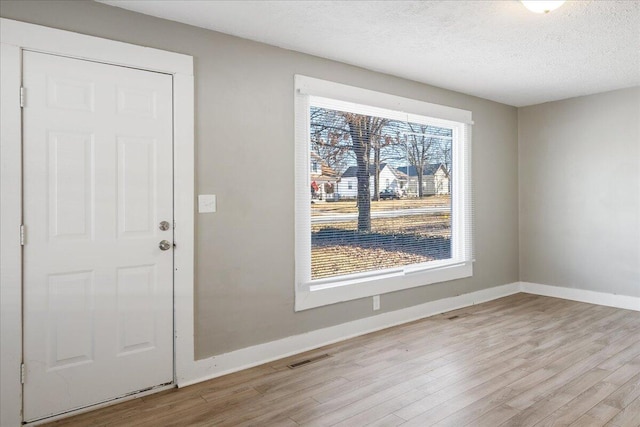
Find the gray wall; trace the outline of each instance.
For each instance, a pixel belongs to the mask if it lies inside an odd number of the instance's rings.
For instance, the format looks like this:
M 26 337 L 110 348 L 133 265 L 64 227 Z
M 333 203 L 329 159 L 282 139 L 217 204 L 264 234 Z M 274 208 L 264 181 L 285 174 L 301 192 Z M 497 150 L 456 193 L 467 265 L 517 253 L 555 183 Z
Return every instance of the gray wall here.
M 627 89 L 522 108 L 518 109 L 519 141 L 520 229 L 520 276 L 523 281 L 640 297 L 640 88 Z
M 0 15 L 9 18 L 121 41 L 193 55 L 195 59 L 196 91 L 196 187 L 198 193 L 218 194 L 218 213 L 196 217 L 196 356 L 201 358 L 433 300 L 518 281 L 517 110 L 512 107 L 327 60 L 127 11 L 97 3 L 81 1 L 59 2 L 2 1 Z M 358 300 L 296 313 L 293 309 L 294 291 L 294 140 L 293 77 L 296 73 L 473 111 L 475 125 L 473 131 L 473 174 L 476 196 L 476 261 L 473 278 L 427 286 L 381 296 L 381 311 L 373 313 L 371 299 Z

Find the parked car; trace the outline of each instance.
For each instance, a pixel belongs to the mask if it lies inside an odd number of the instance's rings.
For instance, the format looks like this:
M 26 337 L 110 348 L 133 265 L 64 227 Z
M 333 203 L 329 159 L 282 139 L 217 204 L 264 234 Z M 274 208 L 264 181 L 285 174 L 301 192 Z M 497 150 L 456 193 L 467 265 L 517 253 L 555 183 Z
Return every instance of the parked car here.
M 380 192 L 380 196 L 379 196 L 381 200 L 400 199 L 401 196 L 399 191 L 392 189 L 385 189 Z

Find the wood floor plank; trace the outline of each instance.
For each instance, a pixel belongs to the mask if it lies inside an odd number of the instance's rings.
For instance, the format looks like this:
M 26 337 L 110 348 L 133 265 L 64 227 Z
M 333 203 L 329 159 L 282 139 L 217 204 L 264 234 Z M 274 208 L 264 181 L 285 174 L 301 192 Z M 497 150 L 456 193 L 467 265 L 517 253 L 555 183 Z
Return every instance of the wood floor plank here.
M 620 409 L 612 407 L 600 402 L 571 424 L 570 427 L 582 427 L 586 425 L 591 426 L 603 426 L 620 412 Z
M 488 413 L 492 412 L 496 407 L 503 406 L 505 402 L 517 394 L 517 392 L 508 387 L 497 390 L 475 401 L 462 407 L 458 410 L 433 425 L 440 427 L 454 427 L 475 424 L 474 421 Z M 518 412 L 514 410 L 513 413 Z
M 313 421 L 312 425 L 329 425 L 334 424 L 369 408 L 412 390 L 433 379 L 427 375 L 422 375 L 417 377 L 408 377 L 402 381 L 391 379 L 375 382 L 370 386 L 354 389 L 349 393 L 338 395 L 332 399 L 320 404 L 316 407 L 306 411 L 302 411 L 291 416 L 292 419 L 301 424 L 309 423 Z
M 580 426 L 640 427 L 640 312 L 520 293 L 485 303 L 463 308 L 337 343 L 181 389 L 168 390 L 51 423 L 60 426 L 194 426 L 326 426 L 347 427 L 370 426 L 488 426 Z M 331 357 L 291 370 L 288 364 L 325 354 Z
M 347 405 L 341 406 L 332 411 L 322 411 L 320 416 L 307 420 L 307 413 L 303 416 L 296 414 L 291 417 L 301 425 L 320 426 L 332 426 L 372 408 L 376 408 L 397 397 L 411 395 L 415 390 L 403 383 L 373 394 L 369 394 Z
M 621 409 L 622 410 L 626 408 L 633 401 L 640 397 L 640 374 L 637 374 L 606 398 L 603 402 L 609 406 Z
M 376 421 L 366 424 L 369 427 L 395 427 L 400 425 L 406 421 L 392 414 L 389 415 Z M 360 424 L 349 424 L 349 426 L 359 425 Z M 361 424 L 361 425 L 365 425 L 365 424 Z
M 512 393 L 508 386 L 516 379 L 522 377 L 523 371 L 517 370 L 511 370 L 488 381 L 470 389 L 457 391 L 453 390 L 445 395 L 442 391 L 433 396 L 433 400 L 427 404 L 424 399 L 421 402 L 422 406 L 411 405 L 394 413 L 397 415 L 408 420 L 405 426 L 417 426 L 433 425 L 441 420 L 469 405 L 499 390 L 503 390 L 507 393 Z M 428 406 L 430 406 L 428 410 L 423 409 Z M 439 404 L 433 405 L 436 401 Z
M 506 404 L 521 411 L 502 425 L 507 426 L 525 426 L 534 425 L 544 420 L 549 414 L 559 410 L 573 400 L 606 377 L 611 372 L 594 367 L 602 360 L 608 356 L 615 355 L 620 348 L 624 348 L 626 342 L 614 339 L 615 345 L 610 345 L 595 353 L 539 384 L 507 403 Z M 614 393 L 609 394 L 605 402 L 610 406 L 624 407 L 628 402 L 636 397 L 636 390 L 637 384 L 634 384 L 635 377 Z M 616 393 L 623 402 L 611 403 L 616 401 Z
M 400 420 L 403 424 L 405 420 L 392 414 L 393 412 L 410 404 L 421 398 L 424 394 L 415 389 L 410 391 L 373 407 L 367 409 L 336 424 L 335 427 L 346 427 L 367 425 L 374 424 L 386 418 L 391 414 L 392 416 L 392 420 Z
M 588 358 L 544 382 L 507 403 L 507 405 L 521 410 L 515 416 L 502 425 L 507 426 L 528 426 L 540 423 L 551 413 L 558 411 L 582 395 L 582 399 L 588 399 L 589 395 L 585 395 L 584 392 L 600 382 L 608 372 L 597 368 L 583 371 L 594 363 L 594 359 L 598 353 Z M 612 391 L 615 386 L 611 384 L 611 389 L 606 385 L 605 396 L 608 396 L 606 400 L 611 399 Z M 620 394 L 624 398 L 633 397 L 633 389 L 629 388 L 626 393 Z M 581 414 L 577 413 L 572 415 L 576 418 Z M 605 401 L 611 406 L 611 402 Z M 553 420 L 547 420 L 548 424 Z
M 552 413 L 534 426 L 539 427 L 545 427 L 566 426 L 570 425 L 589 410 L 617 389 L 617 386 L 606 382 L 598 382 L 587 390 Z
M 610 378 L 614 379 L 613 374 L 608 371 L 596 368 L 577 379 L 574 384 L 567 385 L 563 391 L 566 397 L 578 392 L 594 382 L 598 383 L 571 401 L 571 405 L 567 405 L 548 417 L 546 423 L 539 423 L 539 425 L 568 425 L 581 415 L 610 394 L 619 387 L 615 384 L 604 382 Z M 503 407 L 502 413 L 510 412 L 504 410 L 505 404 L 511 394 L 500 390 L 464 408 L 434 425 L 441 426 L 448 425 L 452 426 L 475 425 L 475 420 L 499 405 Z M 510 411 L 514 417 L 518 410 Z M 503 423 L 510 417 L 502 419 Z M 492 422 L 497 422 L 494 416 Z M 601 378 L 603 381 L 598 382 Z
M 631 402 L 626 406 L 614 417 L 605 425 L 613 427 L 640 427 L 640 398 L 636 398 L 635 400 Z

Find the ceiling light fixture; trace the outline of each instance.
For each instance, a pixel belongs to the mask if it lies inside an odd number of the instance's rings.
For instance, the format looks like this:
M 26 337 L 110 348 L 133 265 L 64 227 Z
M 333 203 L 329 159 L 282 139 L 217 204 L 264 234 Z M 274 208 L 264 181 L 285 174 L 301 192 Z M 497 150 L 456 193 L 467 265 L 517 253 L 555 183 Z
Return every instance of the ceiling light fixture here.
M 548 13 L 560 7 L 566 0 L 549 1 L 539 0 L 521 0 L 524 6 L 529 10 L 535 13 Z

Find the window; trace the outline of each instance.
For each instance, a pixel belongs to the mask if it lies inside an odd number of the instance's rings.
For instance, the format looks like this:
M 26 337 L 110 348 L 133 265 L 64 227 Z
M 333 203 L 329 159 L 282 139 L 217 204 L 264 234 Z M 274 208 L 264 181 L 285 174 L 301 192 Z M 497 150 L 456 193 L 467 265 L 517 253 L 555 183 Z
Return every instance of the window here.
M 296 311 L 304 309 L 439 282 L 472 276 L 472 208 L 470 170 L 471 112 L 296 75 Z M 332 184 L 337 191 L 325 203 L 312 203 L 308 189 L 310 184 L 309 164 L 311 158 L 316 158 L 323 173 L 313 179 Z

